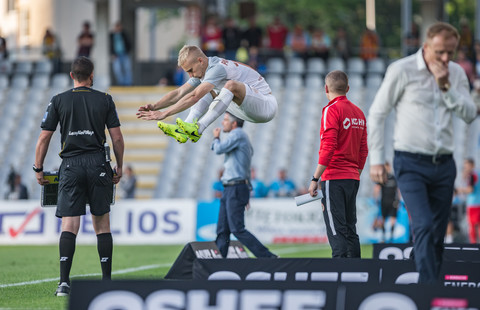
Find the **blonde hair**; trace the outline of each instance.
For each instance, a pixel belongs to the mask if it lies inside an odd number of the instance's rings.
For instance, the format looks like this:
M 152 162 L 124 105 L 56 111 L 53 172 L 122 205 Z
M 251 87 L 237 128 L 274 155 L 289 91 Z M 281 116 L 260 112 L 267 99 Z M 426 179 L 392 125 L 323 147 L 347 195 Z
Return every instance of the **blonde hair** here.
M 193 57 L 206 57 L 204 53 L 201 50 L 201 49 L 196 46 L 190 45 L 184 45 L 180 51 L 179 50 L 178 61 L 178 66 L 180 66 L 184 65 L 187 61 L 189 59 Z
M 456 28 L 449 24 L 444 22 L 437 22 L 429 27 L 427 30 L 427 40 L 431 40 L 434 37 L 443 33 L 443 36 L 446 38 L 454 37 L 458 40 L 460 39 L 460 35 Z

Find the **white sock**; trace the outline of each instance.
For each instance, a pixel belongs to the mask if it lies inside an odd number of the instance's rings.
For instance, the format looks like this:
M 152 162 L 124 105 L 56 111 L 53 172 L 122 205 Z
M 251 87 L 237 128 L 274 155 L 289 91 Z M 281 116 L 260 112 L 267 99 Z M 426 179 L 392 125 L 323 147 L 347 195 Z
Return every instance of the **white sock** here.
M 209 92 L 196 103 L 192 106 L 187 117 L 184 121 L 188 123 L 193 123 L 195 119 L 200 119 L 207 111 L 209 107 L 212 102 L 213 98 L 210 92 Z
M 222 88 L 219 94 L 212 102 L 208 111 L 197 123 L 199 127 L 198 131 L 199 131 L 200 135 L 205 129 L 207 127 L 226 111 L 232 100 L 234 96 L 232 92 L 226 88 Z

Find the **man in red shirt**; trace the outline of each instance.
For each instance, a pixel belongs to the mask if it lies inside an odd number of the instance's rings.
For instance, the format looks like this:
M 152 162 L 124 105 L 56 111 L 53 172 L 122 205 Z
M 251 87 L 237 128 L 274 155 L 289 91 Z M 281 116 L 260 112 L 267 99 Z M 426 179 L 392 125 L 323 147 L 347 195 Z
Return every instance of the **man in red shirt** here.
M 321 119 L 319 161 L 309 187 L 310 196 L 317 196 L 318 182 L 321 177 L 321 182 L 323 213 L 329 242 L 332 249 L 332 257 L 360 257 L 360 249 L 359 238 L 356 232 L 356 197 L 359 186 L 360 174 L 364 166 L 368 153 L 366 120 L 363 112 L 346 98 L 349 88 L 347 75 L 341 71 L 331 71 L 325 78 L 325 90 L 329 103 L 323 109 Z

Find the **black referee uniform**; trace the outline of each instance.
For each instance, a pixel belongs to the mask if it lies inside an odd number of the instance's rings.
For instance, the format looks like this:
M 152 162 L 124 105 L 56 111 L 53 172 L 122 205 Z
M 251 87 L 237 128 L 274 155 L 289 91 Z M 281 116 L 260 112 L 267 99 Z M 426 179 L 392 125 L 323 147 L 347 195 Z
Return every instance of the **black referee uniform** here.
M 59 189 L 58 204 L 56 212 L 56 217 L 85 215 L 86 211 L 85 206 L 88 201 L 92 215 L 99 216 L 110 212 L 110 204 L 113 193 L 112 181 L 113 173 L 111 166 L 106 160 L 104 144 L 106 142 L 105 127 L 110 128 L 121 126 L 120 124 L 114 103 L 110 95 L 87 87 L 77 87 L 53 97 L 42 120 L 41 129 L 55 131 L 58 123 L 60 123 L 61 141 L 61 149 L 60 156 L 63 160 L 59 170 Z

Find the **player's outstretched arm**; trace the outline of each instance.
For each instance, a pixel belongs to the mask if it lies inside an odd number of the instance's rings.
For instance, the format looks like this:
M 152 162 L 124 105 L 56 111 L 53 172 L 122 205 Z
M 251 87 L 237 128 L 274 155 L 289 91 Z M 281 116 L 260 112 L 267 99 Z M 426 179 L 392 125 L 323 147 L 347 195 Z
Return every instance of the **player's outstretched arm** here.
M 168 109 L 163 111 L 140 111 L 137 113 L 137 117 L 146 120 L 162 120 L 170 116 L 175 115 L 191 107 L 197 102 L 206 94 L 213 90 L 214 86 L 213 84 L 206 82 L 199 84 L 194 91 L 182 96 L 182 98 Z
M 195 88 L 191 85 L 189 83 L 185 83 L 185 84 L 176 89 L 169 92 L 162 97 L 159 101 L 154 104 L 148 104 L 140 107 L 137 111 L 153 111 L 162 109 L 170 106 L 174 104 L 178 101 L 184 96 L 189 93 Z

